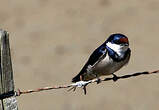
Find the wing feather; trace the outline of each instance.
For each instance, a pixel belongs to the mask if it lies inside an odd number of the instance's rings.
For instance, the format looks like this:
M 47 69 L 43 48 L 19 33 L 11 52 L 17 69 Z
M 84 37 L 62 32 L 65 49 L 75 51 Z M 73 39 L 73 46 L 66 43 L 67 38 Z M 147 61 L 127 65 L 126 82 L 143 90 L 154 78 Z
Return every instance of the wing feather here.
M 87 70 L 88 66 L 91 66 L 93 68 L 97 63 L 98 65 L 98 61 L 99 62 L 103 59 L 107 52 L 107 50 L 105 46 L 102 45 L 99 47 L 92 53 L 87 62 L 81 70 L 78 75 L 75 76 L 72 80 L 72 82 L 75 82 L 80 81 L 80 76 L 86 74 L 87 74 Z

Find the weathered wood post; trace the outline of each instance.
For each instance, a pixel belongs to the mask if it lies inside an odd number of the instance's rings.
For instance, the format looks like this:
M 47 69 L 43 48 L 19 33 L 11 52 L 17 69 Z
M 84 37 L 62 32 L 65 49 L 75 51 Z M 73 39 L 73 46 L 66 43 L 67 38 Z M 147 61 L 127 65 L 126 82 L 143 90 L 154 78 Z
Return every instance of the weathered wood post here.
M 8 32 L 1 29 L 0 30 L 0 110 L 18 110 L 17 103 L 17 101 L 14 95 L 15 94 L 14 89 L 13 73 L 12 68 L 11 58 L 10 51 L 9 40 L 9 36 Z

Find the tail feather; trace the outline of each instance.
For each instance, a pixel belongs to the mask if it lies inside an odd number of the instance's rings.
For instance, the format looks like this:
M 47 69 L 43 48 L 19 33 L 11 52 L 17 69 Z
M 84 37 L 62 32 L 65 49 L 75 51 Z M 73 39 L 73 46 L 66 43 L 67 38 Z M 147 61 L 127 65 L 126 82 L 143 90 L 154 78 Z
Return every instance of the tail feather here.
M 82 78 L 83 80 L 84 76 L 83 74 L 85 73 L 87 66 L 87 62 L 82 69 L 79 73 L 79 74 L 76 75 L 72 80 L 72 82 L 76 82 L 81 81 Z
M 80 74 L 76 75 L 72 80 L 72 82 L 76 82 L 80 81 Z

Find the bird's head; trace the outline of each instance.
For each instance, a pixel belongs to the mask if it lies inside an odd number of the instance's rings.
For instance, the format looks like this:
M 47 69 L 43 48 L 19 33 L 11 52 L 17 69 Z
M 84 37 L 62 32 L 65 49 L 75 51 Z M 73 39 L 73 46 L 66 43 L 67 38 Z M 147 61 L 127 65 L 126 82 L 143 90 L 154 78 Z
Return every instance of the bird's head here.
M 114 44 L 122 46 L 129 46 L 129 42 L 127 37 L 125 35 L 117 33 L 118 34 L 113 34 L 109 36 L 109 37 L 106 41 L 107 44 L 108 42 Z
M 113 50 L 117 53 L 120 54 L 126 51 L 127 51 L 127 50 L 129 47 L 129 43 L 128 39 L 125 35 L 118 33 L 117 34 L 113 34 L 109 36 L 109 37 L 106 41 L 106 46 L 107 46 Z

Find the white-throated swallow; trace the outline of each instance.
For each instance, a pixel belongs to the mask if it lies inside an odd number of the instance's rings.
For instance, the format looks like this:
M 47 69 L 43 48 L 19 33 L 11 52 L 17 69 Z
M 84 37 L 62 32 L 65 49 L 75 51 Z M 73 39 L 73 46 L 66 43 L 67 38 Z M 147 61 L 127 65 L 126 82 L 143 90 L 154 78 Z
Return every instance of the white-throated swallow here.
M 129 47 L 129 43 L 128 39 L 125 35 L 118 33 L 117 33 L 115 34 L 110 35 L 108 39 L 100 46 L 91 54 L 88 60 L 84 66 L 81 70 L 78 75 L 75 76 L 72 80 L 72 82 L 85 81 L 91 80 L 95 78 L 100 78 L 98 77 L 106 75 L 110 75 L 112 74 L 114 76 L 113 79 L 115 81 L 117 80 L 117 76 L 113 73 L 119 70 L 122 67 L 128 63 L 130 58 L 131 52 L 130 48 Z

